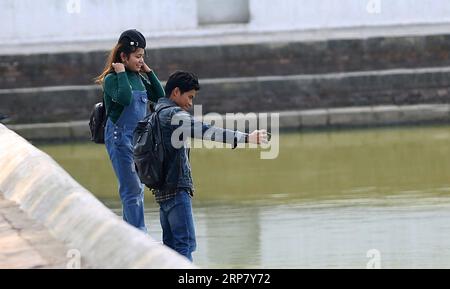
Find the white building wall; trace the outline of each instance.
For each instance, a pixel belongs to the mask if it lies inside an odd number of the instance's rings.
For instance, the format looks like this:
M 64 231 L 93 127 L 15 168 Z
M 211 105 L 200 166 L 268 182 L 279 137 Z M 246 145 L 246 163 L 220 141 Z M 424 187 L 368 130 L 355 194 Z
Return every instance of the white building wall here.
M 131 28 L 135 28 L 146 33 L 155 33 L 175 31 L 182 29 L 193 29 L 197 27 L 197 13 L 196 0 L 56 0 L 0 0 L 0 19 L 2 19 L 2 29 L 0 29 L 0 43 L 9 42 L 16 42 L 20 43 L 29 42 L 66 41 L 116 39 L 121 31 Z
M 227 22 L 224 18 L 239 19 L 240 24 L 217 28 L 217 33 L 237 30 L 241 32 L 316 29 L 344 27 L 377 26 L 382 25 L 436 23 L 450 23 L 450 2 L 445 0 L 277 0 L 156 0 L 0 0 L 0 18 L 2 22 L 0 33 L 0 45 L 5 44 L 9 45 L 26 43 L 107 40 L 115 39 L 121 31 L 130 28 L 137 28 L 147 35 L 164 36 L 200 34 L 207 29 L 209 33 L 214 33 L 214 29 L 204 23 L 209 21 L 213 24 Z M 236 14 L 236 1 L 246 2 L 239 5 L 246 8 L 250 15 L 248 23 L 242 24 L 242 15 Z M 208 3 L 208 8 L 196 7 L 202 3 Z M 215 11 L 211 2 L 215 1 L 218 3 Z M 230 16 L 224 16 L 217 12 L 222 11 Z
M 251 26 L 257 30 L 316 29 L 327 28 L 350 27 L 417 24 L 446 23 L 450 23 L 450 1 L 446 0 L 280 0 L 276 1 L 270 0 L 250 0 L 251 22 Z

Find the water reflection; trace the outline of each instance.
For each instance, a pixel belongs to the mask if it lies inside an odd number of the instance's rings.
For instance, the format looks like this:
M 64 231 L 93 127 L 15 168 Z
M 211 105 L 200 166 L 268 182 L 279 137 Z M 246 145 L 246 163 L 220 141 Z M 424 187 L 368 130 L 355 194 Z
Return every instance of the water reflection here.
M 199 219 L 204 221 L 197 226 L 205 231 L 199 236 L 206 246 L 199 245 L 199 256 L 198 263 L 217 268 L 225 267 L 251 267 L 260 266 L 261 242 L 260 238 L 261 234 L 260 225 L 260 208 L 252 206 L 235 206 L 218 206 L 204 207 L 198 210 L 200 214 Z M 202 255 L 203 247 L 207 249 Z M 219 249 L 220 255 L 216 254 Z
M 197 264 L 205 267 L 224 268 L 339 268 L 344 267 L 365 268 L 369 260 L 366 255 L 368 250 L 375 249 L 381 253 L 381 265 L 386 268 L 417 267 L 450 267 L 450 241 L 447 237 L 450 233 L 450 139 L 450 127 L 380 129 L 364 131 L 347 131 L 281 135 L 280 158 L 271 161 L 259 159 L 259 151 L 237 150 L 195 150 L 191 153 L 197 191 L 194 201 L 194 213 L 199 249 L 194 255 Z M 120 203 L 117 198 L 117 184 L 103 146 L 89 144 L 73 144 L 58 146 L 41 146 L 81 183 L 118 214 L 120 214 Z M 158 207 L 151 195 L 146 195 L 146 217 L 151 236 L 161 241 Z
M 401 197 L 396 196 L 383 199 L 369 199 L 331 200 L 321 202 L 282 204 L 264 204 L 266 205 L 199 203 L 194 207 L 198 242 L 198 251 L 193 255 L 197 265 L 210 268 L 365 268 L 369 260 L 366 255 L 369 250 L 376 249 L 381 253 L 381 267 L 386 268 L 450 268 L 450 242 L 447 237 L 450 232 L 450 198 L 434 197 L 417 199 L 416 195 L 405 195 Z M 151 236 L 160 241 L 161 237 L 158 210 L 154 207 L 147 206 L 146 219 Z M 119 204 L 108 203 L 112 207 L 116 207 L 115 212 L 120 215 Z
M 339 206 L 335 204 L 281 206 L 265 209 L 260 219 L 262 226 L 261 241 L 262 263 L 281 268 L 365 268 L 369 260 L 366 255 L 368 251 L 374 249 L 380 252 L 382 268 L 417 268 L 450 267 L 450 257 L 449 242 L 446 237 L 450 229 L 450 200 L 439 200 L 440 205 L 416 203 L 412 203 L 402 199 L 397 205 L 395 201 L 388 206 L 384 204 L 369 200 L 360 200 L 356 203 Z

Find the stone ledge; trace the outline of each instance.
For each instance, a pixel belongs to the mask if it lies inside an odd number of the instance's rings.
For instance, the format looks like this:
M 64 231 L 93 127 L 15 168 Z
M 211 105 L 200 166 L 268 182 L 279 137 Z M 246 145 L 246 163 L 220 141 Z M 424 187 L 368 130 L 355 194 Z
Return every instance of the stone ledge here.
M 390 106 L 380 106 L 358 107 L 323 109 L 271 112 L 279 114 L 279 126 L 281 130 L 293 130 L 312 129 L 366 127 L 386 126 L 393 125 L 424 124 L 429 124 L 450 123 L 450 104 L 426 104 L 424 105 Z M 8 125 L 9 128 L 28 140 L 40 142 L 63 141 L 88 141 L 90 137 L 88 125 L 88 120 L 63 123 L 52 123 L 17 125 Z M 253 118 L 259 114 L 250 113 L 252 114 L 241 113 L 229 118 L 235 125 L 234 126 L 241 130 L 245 130 L 244 117 L 249 115 Z M 210 114 L 204 116 L 206 120 L 210 121 L 219 115 L 224 120 L 226 115 Z M 223 127 L 220 123 L 218 126 Z
M 66 268 L 69 260 L 66 256 L 69 249 L 62 242 L 55 239 L 44 226 L 38 224 L 27 216 L 19 207 L 16 203 L 4 199 L 1 191 L 0 194 L 0 246 L 2 249 L 0 253 L 0 269 L 49 268 Z M 89 267 L 83 260 L 79 260 L 83 268 Z

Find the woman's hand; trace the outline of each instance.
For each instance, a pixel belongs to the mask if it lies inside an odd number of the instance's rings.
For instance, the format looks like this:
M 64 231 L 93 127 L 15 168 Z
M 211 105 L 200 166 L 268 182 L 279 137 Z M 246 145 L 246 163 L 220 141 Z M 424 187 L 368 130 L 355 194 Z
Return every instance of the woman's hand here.
M 148 73 L 150 73 L 152 70 L 145 62 L 144 63 L 141 68 L 141 72 Z
M 114 70 L 116 73 L 125 72 L 125 67 L 123 63 L 112 63 L 112 66 Z
M 264 144 L 268 143 L 268 135 L 266 130 L 256 130 L 249 134 L 248 138 L 248 142 L 254 144 Z

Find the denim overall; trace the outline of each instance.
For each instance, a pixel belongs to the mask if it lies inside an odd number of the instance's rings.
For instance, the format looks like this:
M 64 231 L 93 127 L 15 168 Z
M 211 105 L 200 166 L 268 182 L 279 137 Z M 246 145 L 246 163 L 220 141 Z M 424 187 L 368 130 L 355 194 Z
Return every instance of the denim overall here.
M 133 136 L 133 132 L 137 125 L 137 123 L 147 115 L 147 107 L 148 99 L 146 91 L 132 91 L 133 98 L 131 104 L 125 107 L 118 120 L 115 124 L 108 117 L 105 130 L 105 144 L 115 172 L 119 182 L 119 192 L 122 204 L 124 221 L 147 233 L 144 218 L 144 186 L 140 181 L 136 172 L 133 157 L 133 146 L 132 142 Z

